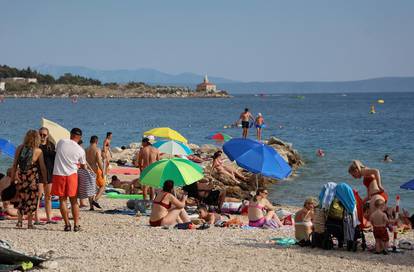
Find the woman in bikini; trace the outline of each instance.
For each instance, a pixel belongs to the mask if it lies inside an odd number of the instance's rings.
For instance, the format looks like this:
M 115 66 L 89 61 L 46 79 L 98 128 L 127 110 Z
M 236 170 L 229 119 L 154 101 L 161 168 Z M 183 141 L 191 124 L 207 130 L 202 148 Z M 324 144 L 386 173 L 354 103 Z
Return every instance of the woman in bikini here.
M 149 224 L 154 227 L 167 225 L 175 225 L 178 223 L 187 223 L 191 221 L 188 216 L 184 208 L 186 203 L 187 195 L 184 195 L 180 201 L 173 194 L 174 183 L 172 180 L 168 180 L 164 182 L 163 189 L 160 193 L 158 193 L 154 199 Z
M 248 211 L 249 226 L 254 227 L 263 227 L 267 221 L 273 220 L 279 227 L 283 225 L 275 213 L 275 208 L 270 202 L 267 198 L 268 192 L 266 189 L 260 188 L 256 193 L 256 194 L 253 198 L 253 200 L 249 202 Z
M 303 208 L 296 213 L 295 216 L 295 237 L 299 242 L 304 241 L 301 243 L 304 243 L 310 239 L 310 236 L 313 230 L 314 209 L 317 204 L 317 200 L 313 198 L 309 198 L 305 200 Z
M 105 178 L 108 174 L 110 161 L 112 157 L 111 154 L 111 146 L 110 148 L 112 137 L 112 132 L 107 132 L 106 137 L 103 143 L 102 153 L 102 157 L 104 165 L 104 172 L 103 174 Z
M 39 147 L 40 141 L 40 136 L 37 130 L 29 130 L 26 134 L 23 144 L 18 147 L 15 154 L 14 161 L 11 173 L 11 180 L 16 182 L 16 187 L 19 199 L 17 207 L 18 211 L 18 221 L 16 227 L 21 229 L 23 225 L 23 216 L 28 215 L 28 227 L 29 229 L 33 228 L 33 215 L 37 209 L 39 197 L 38 196 L 39 193 L 38 184 L 41 178 L 43 183 L 47 183 L 47 172 L 42 151 Z
M 378 199 L 382 199 L 386 203 L 388 199 L 388 196 L 383 187 L 381 179 L 379 169 L 371 169 L 364 166 L 359 160 L 354 160 L 350 166 L 348 171 L 351 176 L 357 179 L 363 178 L 363 183 L 367 189 L 367 196 L 364 200 L 364 203 L 367 202 L 371 203 L 370 208 L 370 214 L 375 211 L 375 206 L 372 204 Z
M 231 178 L 236 184 L 240 184 L 240 182 L 237 178 L 241 179 L 243 181 L 247 180 L 245 176 L 244 176 L 235 169 L 233 167 L 225 165 L 221 159 L 222 151 L 218 151 L 213 154 L 213 162 L 212 167 L 220 174 L 222 174 Z

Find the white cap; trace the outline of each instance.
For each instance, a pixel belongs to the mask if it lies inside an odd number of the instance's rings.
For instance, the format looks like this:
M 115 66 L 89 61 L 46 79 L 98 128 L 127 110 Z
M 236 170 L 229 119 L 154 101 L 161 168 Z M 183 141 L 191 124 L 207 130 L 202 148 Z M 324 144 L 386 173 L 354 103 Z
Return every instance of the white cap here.
M 258 113 L 258 116 L 262 116 L 262 114 L 260 113 Z

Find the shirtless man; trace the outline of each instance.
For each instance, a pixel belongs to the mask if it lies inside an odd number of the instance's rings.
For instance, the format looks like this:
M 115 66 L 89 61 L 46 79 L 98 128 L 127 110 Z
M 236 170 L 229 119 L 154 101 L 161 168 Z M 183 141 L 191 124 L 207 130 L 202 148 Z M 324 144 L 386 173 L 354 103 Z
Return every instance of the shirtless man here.
M 242 136 L 243 138 L 247 138 L 248 134 L 249 124 L 250 119 L 253 123 L 255 120 L 252 115 L 249 111 L 248 108 L 245 108 L 244 112 L 242 112 L 240 116 L 239 121 L 241 121 L 243 131 Z
M 105 190 L 105 180 L 103 176 L 103 165 L 101 152 L 98 146 L 98 137 L 94 135 L 90 139 L 90 146 L 85 150 L 86 154 L 86 158 L 87 162 L 92 169 L 96 175 L 96 184 L 98 188 L 98 192 L 92 200 L 90 200 L 91 206 L 91 210 L 93 210 L 93 206 L 97 207 L 97 208 L 101 209 L 101 207 L 98 202 L 97 202 L 104 192 Z
M 154 148 L 151 143 L 149 139 L 150 138 L 143 138 L 142 141 L 142 147 L 138 153 L 135 162 L 135 166 L 136 166 L 140 169 L 141 173 L 147 167 L 151 164 L 159 160 L 160 159 L 160 155 L 158 149 Z M 154 189 L 148 186 L 142 185 L 143 199 L 145 200 L 147 197 L 148 187 L 149 187 L 150 199 L 151 200 L 155 199 L 154 198 Z
M 105 177 L 108 175 L 110 161 L 111 157 L 111 153 L 110 146 L 112 138 L 112 132 L 107 132 L 106 137 L 103 143 L 102 153 L 102 157 L 104 165 L 104 169 L 103 173 Z

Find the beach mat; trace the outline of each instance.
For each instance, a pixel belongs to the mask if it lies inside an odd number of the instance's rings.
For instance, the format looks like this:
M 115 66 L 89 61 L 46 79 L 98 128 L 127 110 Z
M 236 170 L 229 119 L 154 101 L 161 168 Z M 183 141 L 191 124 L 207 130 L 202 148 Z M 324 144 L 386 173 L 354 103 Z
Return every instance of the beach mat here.
M 8 243 L 1 240 L 0 241 L 0 264 L 11 265 L 20 265 L 24 262 L 29 262 L 33 263 L 34 266 L 36 266 L 45 261 L 46 261 L 46 259 L 35 256 L 30 256 L 18 251 L 11 249 L 11 247 Z
M 119 194 L 115 192 L 111 193 L 107 193 L 106 196 L 107 197 L 111 199 L 117 199 L 134 200 L 142 200 L 143 198 L 143 196 L 142 195 L 132 194 Z
M 122 210 L 114 209 L 112 210 L 106 210 L 101 213 L 106 214 L 112 214 L 110 215 L 116 214 L 127 215 L 134 216 L 136 215 L 136 211 L 126 210 Z
M 140 170 L 139 168 L 131 167 L 117 167 L 109 170 L 109 175 L 138 175 L 140 174 Z

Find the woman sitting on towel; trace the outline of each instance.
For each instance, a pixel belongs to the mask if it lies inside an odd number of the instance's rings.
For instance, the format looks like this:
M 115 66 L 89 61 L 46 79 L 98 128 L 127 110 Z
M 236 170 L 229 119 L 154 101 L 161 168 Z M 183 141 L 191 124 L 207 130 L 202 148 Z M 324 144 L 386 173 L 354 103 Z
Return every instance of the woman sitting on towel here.
M 186 223 L 191 222 L 185 210 L 184 209 L 187 197 L 185 194 L 180 201 L 173 194 L 174 182 L 171 180 L 165 180 L 162 191 L 157 194 L 154 200 L 150 217 L 150 225 L 154 227 L 168 225 L 175 225 L 178 223 Z
M 253 198 L 253 200 L 249 202 L 248 211 L 249 226 L 254 227 L 263 227 L 265 224 L 271 226 L 275 227 L 279 227 L 283 225 L 275 213 L 275 208 L 270 202 L 267 198 L 268 193 L 267 189 L 259 188 L 256 193 L 256 194 Z
M 371 203 L 375 203 L 376 200 L 379 199 L 383 200 L 386 203 L 389 198 L 382 185 L 379 169 L 371 169 L 364 166 L 359 160 L 354 160 L 350 166 L 348 171 L 351 176 L 357 179 L 363 178 L 363 183 L 367 189 L 367 198 L 363 200 L 365 202 L 369 201 Z M 375 209 L 375 205 L 370 205 L 370 215 Z
M 237 184 L 241 183 L 240 182 L 237 178 L 238 178 L 243 181 L 245 181 L 246 179 L 247 178 L 240 173 L 234 167 L 230 166 L 224 164 L 221 159 L 222 151 L 218 151 L 213 154 L 213 161 L 212 168 L 218 172 L 218 174 L 222 174 L 231 178 Z
M 317 204 L 317 203 L 316 199 L 311 197 L 305 200 L 303 208 L 296 213 L 295 216 L 295 238 L 301 243 L 305 243 L 310 240 L 310 236 L 313 230 L 314 209 Z

